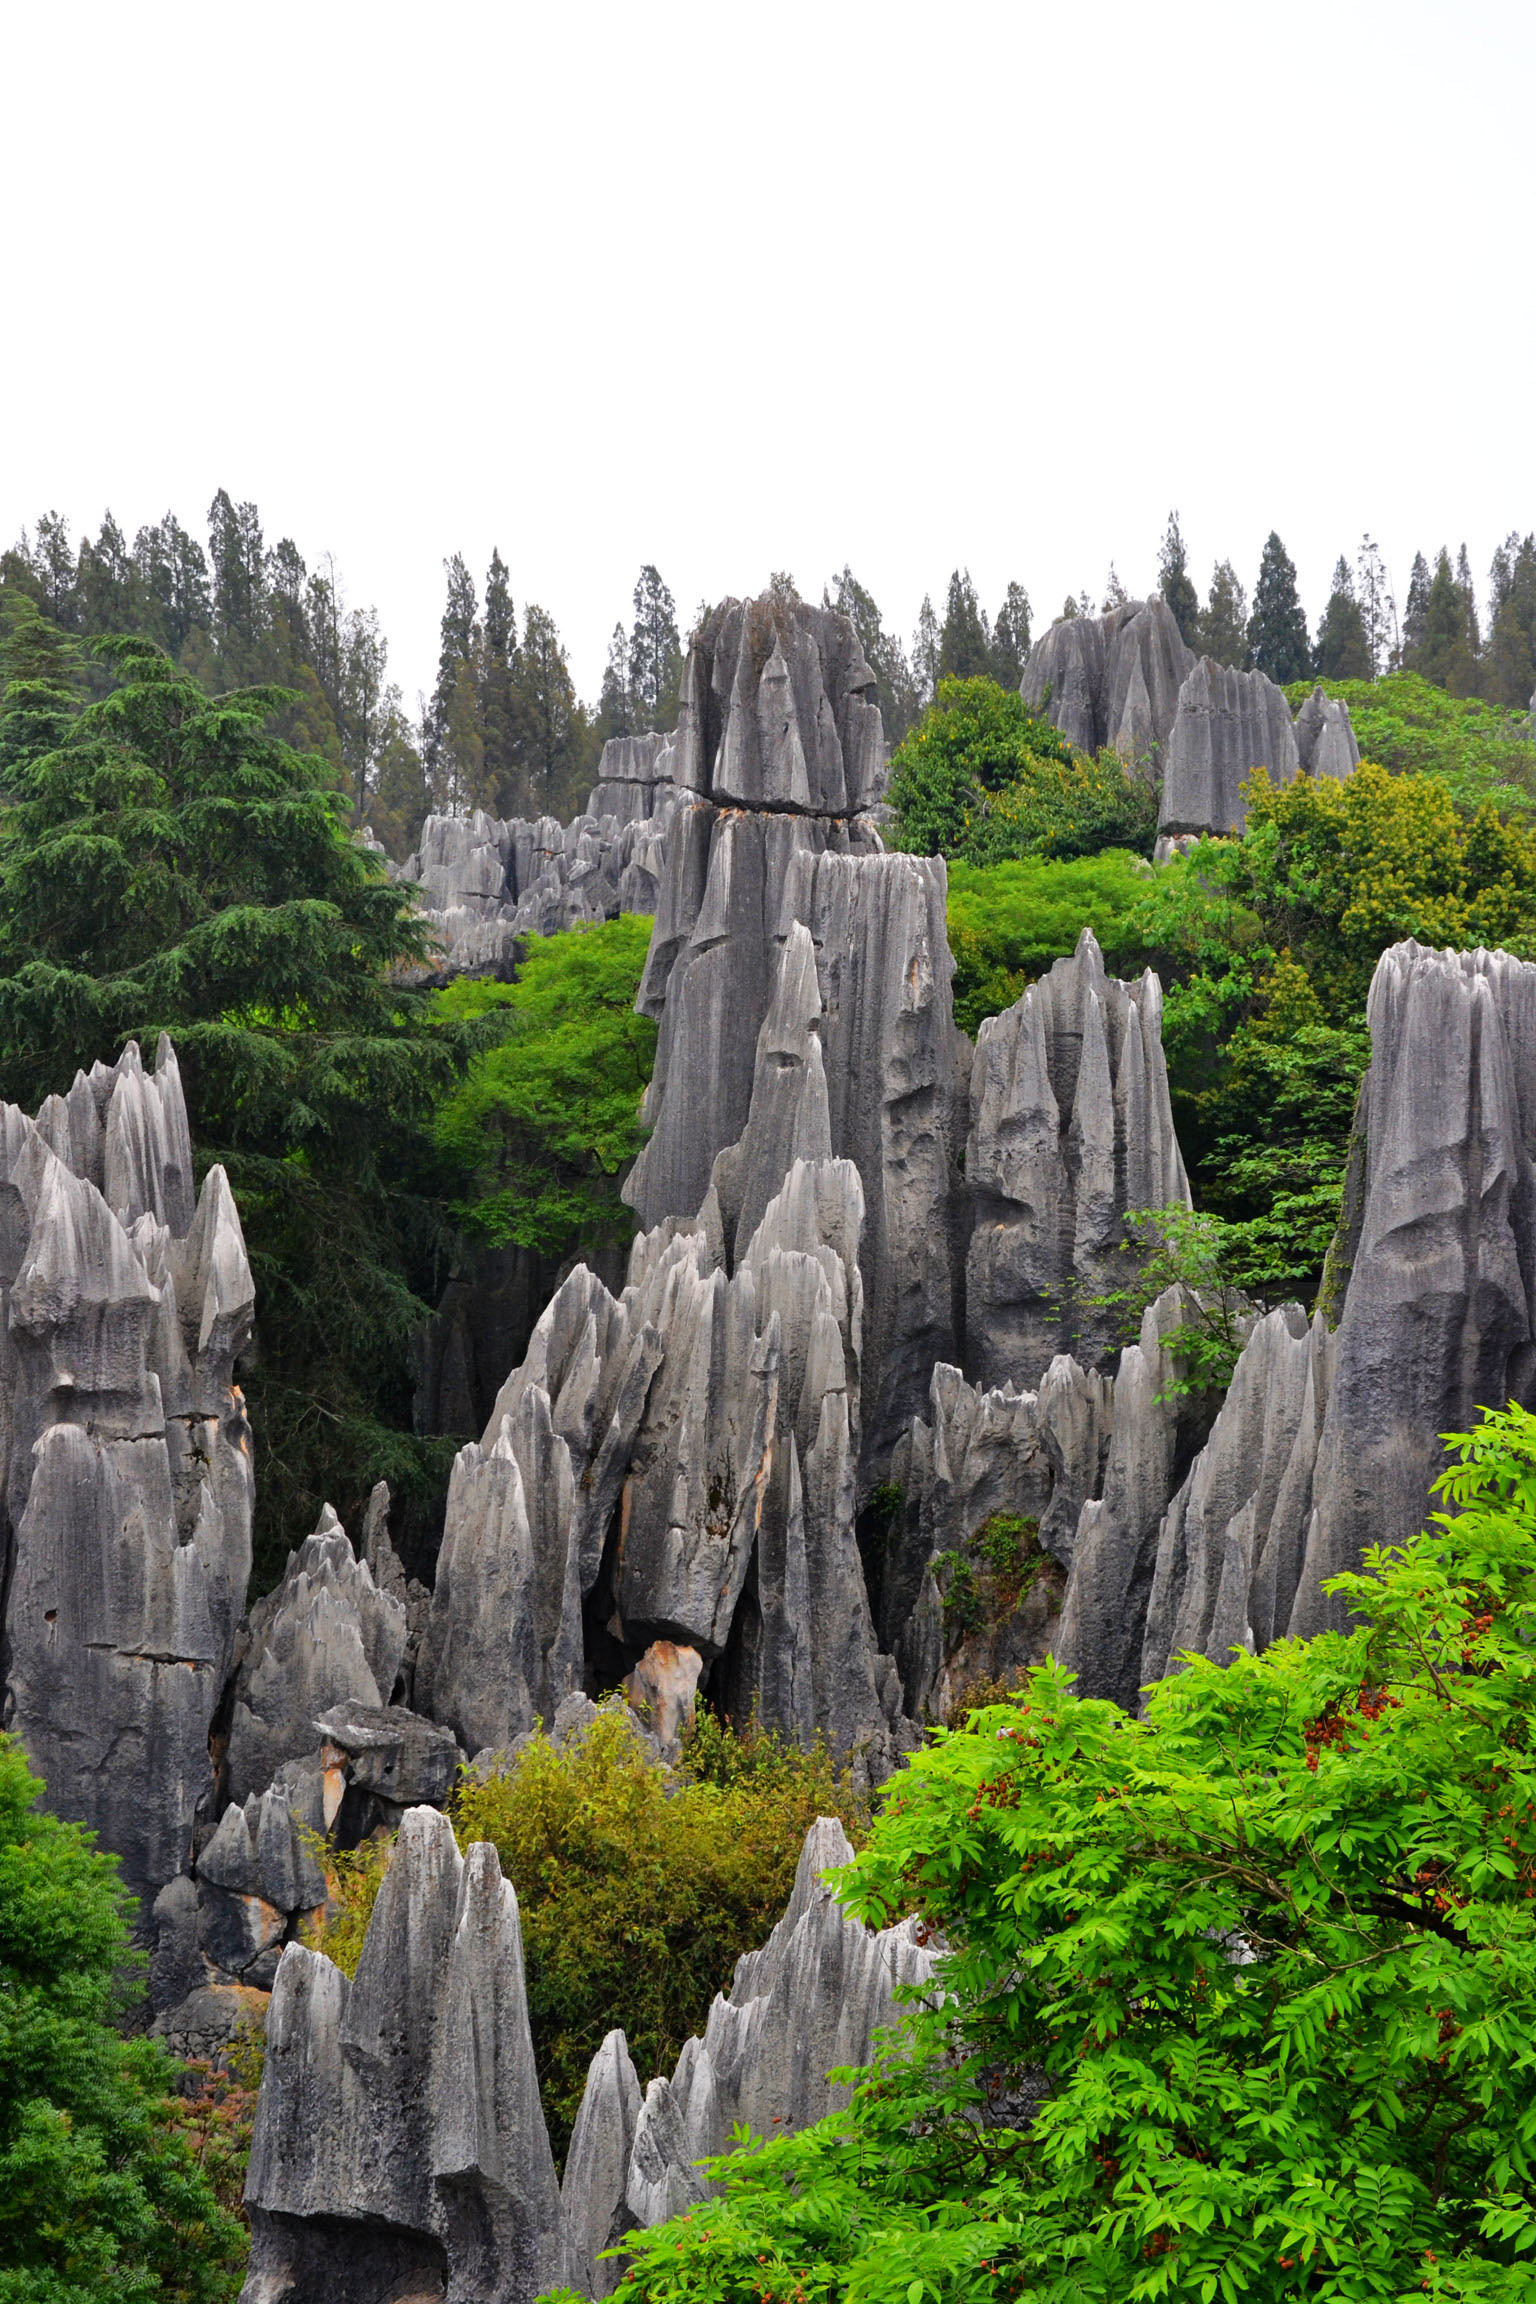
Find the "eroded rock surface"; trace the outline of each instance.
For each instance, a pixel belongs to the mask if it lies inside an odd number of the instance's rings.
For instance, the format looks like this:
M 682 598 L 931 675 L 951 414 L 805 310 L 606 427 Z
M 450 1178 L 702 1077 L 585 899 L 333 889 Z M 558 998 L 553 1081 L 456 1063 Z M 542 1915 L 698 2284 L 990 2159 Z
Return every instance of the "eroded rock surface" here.
M 1161 1040 L 1162 986 L 1149 969 L 1135 985 L 1107 977 L 1098 943 L 1086 927 L 1071 960 L 1059 960 L 1010 1010 L 982 1022 L 973 1063 L 965 1180 L 974 1216 L 966 1269 L 966 1361 L 982 1385 L 1037 1384 L 1055 1354 L 1068 1351 L 1097 1366 L 1112 1355 L 1117 1312 L 1090 1300 L 1126 1286 L 1134 1271 L 1125 1226 L 1127 1211 L 1189 1206 L 1189 1187 L 1173 1123 Z
M 254 1297 L 237 1211 L 222 1168 L 212 1168 L 194 1205 L 190 1141 L 176 1060 L 165 1038 L 147 1075 L 136 1044 L 44 1104 L 35 1123 L 14 1107 L 0 1106 L 0 1549 L 9 1566 L 3 1643 L 4 1725 L 20 1737 L 56 1811 L 94 1827 L 146 1904 L 187 1864 L 196 1809 L 212 1787 L 208 1732 L 230 1662 L 250 1567 L 251 1441 L 233 1365 L 248 1336 Z
M 1353 731 L 1348 704 L 1343 699 L 1329 698 L 1319 684 L 1306 699 L 1296 717 L 1295 732 L 1300 767 L 1310 775 L 1343 778 L 1351 774 L 1359 761 L 1359 747 Z
M 560 2198 L 534 2074 L 517 1900 L 486 1843 L 459 1857 L 448 1820 L 429 1808 L 407 1814 L 351 1982 L 326 1957 L 291 1943 L 282 1956 L 273 1992 L 246 2190 L 253 2238 L 244 2304 L 378 2304 L 416 2292 L 441 2295 L 447 2304 L 527 2304 L 565 2276 L 565 2250 Z
M 1176 716 L 1180 688 L 1195 662 L 1165 601 L 1156 596 L 1146 601 L 1129 601 L 1099 617 L 1060 619 L 1036 641 L 1029 654 L 1021 685 L 1026 700 L 1035 707 L 1045 706 L 1052 721 L 1073 744 L 1089 753 L 1110 746 L 1135 763 L 1153 759 L 1166 744 Z
M 1247 816 L 1241 786 L 1256 767 L 1265 766 L 1273 783 L 1284 785 L 1294 778 L 1300 764 L 1297 733 L 1284 692 L 1259 671 L 1245 672 L 1220 665 L 1207 656 L 1193 666 L 1181 688 L 1165 754 L 1159 834 L 1242 831 Z M 1341 732 L 1331 722 L 1326 731 L 1309 722 L 1309 738 L 1331 760 L 1337 756 Z

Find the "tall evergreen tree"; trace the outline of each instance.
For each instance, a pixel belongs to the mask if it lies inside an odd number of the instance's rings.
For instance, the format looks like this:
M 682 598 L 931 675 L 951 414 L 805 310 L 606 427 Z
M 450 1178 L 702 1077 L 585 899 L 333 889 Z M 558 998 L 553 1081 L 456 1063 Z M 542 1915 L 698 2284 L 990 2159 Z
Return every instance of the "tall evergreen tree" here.
M 1309 676 L 1313 666 L 1305 616 L 1297 591 L 1296 572 L 1277 533 L 1272 530 L 1264 545 L 1248 629 L 1248 647 L 1253 666 L 1280 685 Z
M 1422 633 L 1411 667 L 1429 681 L 1459 698 L 1477 693 L 1477 624 L 1475 602 L 1471 596 L 1470 575 L 1464 583 L 1453 566 L 1447 547 L 1440 548 L 1425 599 Z
M 940 629 L 930 596 L 925 593 L 920 609 L 913 642 L 911 661 L 915 694 L 919 711 L 926 709 L 934 700 L 939 674 L 940 650 Z
M 534 805 L 539 811 L 561 816 L 572 814 L 580 796 L 573 789 L 582 761 L 582 722 L 567 657 L 554 617 L 535 603 L 527 604 L 518 665 L 518 686 L 527 734 L 526 760 Z
M 486 579 L 483 642 L 480 658 L 480 733 L 483 755 L 483 780 L 489 803 L 500 815 L 518 814 L 525 795 L 521 761 L 521 731 L 516 690 L 517 626 L 508 573 L 498 549 L 494 548 Z
M 1536 695 L 1536 535 L 1511 533 L 1495 553 L 1492 566 L 1488 641 L 1484 664 L 1486 692 L 1490 701 L 1520 713 L 1532 707 Z
M 135 540 L 134 558 L 150 611 L 150 635 L 178 659 L 194 631 L 208 632 L 212 624 L 212 596 L 207 559 L 201 546 L 169 511 L 157 525 L 141 528 Z
M 1200 609 L 1198 596 L 1188 572 L 1188 558 L 1176 509 L 1169 513 L 1167 528 L 1159 551 L 1160 592 L 1186 645 L 1193 649 L 1199 646 Z
M 142 624 L 136 573 L 125 537 L 109 510 L 105 515 L 96 542 L 82 539 L 76 573 L 79 629 L 89 634 L 129 630 Z
M 1357 597 L 1361 612 L 1371 667 L 1369 677 L 1377 677 L 1395 666 L 1400 648 L 1397 609 L 1383 555 L 1374 540 L 1367 534 L 1363 536 L 1356 560 Z
M 1108 614 L 1126 604 L 1129 597 L 1117 573 L 1116 566 L 1112 560 L 1109 568 L 1101 613 Z
M 998 684 L 1011 691 L 1019 690 L 1030 647 L 1031 608 L 1027 593 L 1020 582 L 1010 581 L 992 630 L 992 671 Z
M 683 659 L 673 597 L 654 566 L 647 563 L 640 572 L 633 594 L 634 621 L 630 640 L 628 685 L 633 708 L 641 727 L 666 731 L 676 724 Z
M 1427 629 L 1431 580 L 1429 567 L 1422 553 L 1416 553 L 1411 569 L 1403 616 L 1401 648 L 1402 664 L 1405 669 L 1419 670 Z
M 1353 577 L 1347 560 L 1341 555 L 1334 570 L 1329 598 L 1319 624 L 1314 664 L 1320 677 L 1332 680 L 1363 680 L 1373 677 L 1372 657 L 1361 609 L 1355 594 Z
M 475 587 L 462 555 L 457 553 L 443 563 L 446 585 L 446 602 L 440 625 L 440 645 L 438 670 L 427 721 L 427 767 L 435 781 L 453 707 L 460 665 L 475 665 L 480 643 Z
M 597 733 L 600 742 L 635 732 L 636 718 L 628 686 L 629 643 L 622 622 L 615 624 L 610 640 L 599 696 Z
M 263 631 L 265 596 L 265 553 L 258 511 L 253 502 L 234 504 L 225 489 L 218 489 L 208 512 L 213 593 L 212 637 L 230 676 L 237 681 L 248 677 L 254 666 Z
M 1248 608 L 1245 590 L 1230 560 L 1225 560 L 1214 567 L 1206 605 L 1200 617 L 1198 646 L 1203 654 L 1228 667 L 1245 669 L 1249 663 Z
M 968 569 L 951 572 L 946 595 L 946 611 L 939 637 L 937 678 L 990 677 L 992 670 L 991 635 Z

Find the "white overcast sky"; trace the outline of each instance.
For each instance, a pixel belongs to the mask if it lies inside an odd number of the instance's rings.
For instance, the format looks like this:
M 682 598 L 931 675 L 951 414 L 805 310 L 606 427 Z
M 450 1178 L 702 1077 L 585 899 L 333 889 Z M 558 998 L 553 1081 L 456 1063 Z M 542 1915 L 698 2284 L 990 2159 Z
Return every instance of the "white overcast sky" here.
M 105 6 L 0 0 L 0 120 L 9 220 L 0 309 L 0 537 L 52 506 L 92 529 L 108 505 L 128 532 L 170 507 L 198 531 L 215 487 L 258 502 L 268 537 L 335 554 L 353 604 L 377 603 L 406 696 L 432 681 L 445 554 L 462 549 L 478 576 L 499 544 L 519 607 L 531 595 L 556 614 L 588 695 L 643 560 L 659 565 L 686 624 L 697 600 L 756 589 L 783 568 L 810 594 L 847 559 L 903 634 L 955 563 L 969 564 L 988 609 L 1016 575 L 1046 621 L 1068 589 L 1101 593 L 1111 557 L 1130 590 L 1148 587 L 1167 510 L 1179 507 L 1198 584 L 1228 554 L 1250 586 L 1265 533 L 1280 529 L 1315 623 L 1334 558 L 1374 531 L 1402 595 L 1413 550 L 1467 541 L 1479 579 L 1506 530 L 1536 528 L 1536 173 L 1532 145 L 1536 10 L 1529 0 L 1013 4 L 506 4 L 251 0 Z

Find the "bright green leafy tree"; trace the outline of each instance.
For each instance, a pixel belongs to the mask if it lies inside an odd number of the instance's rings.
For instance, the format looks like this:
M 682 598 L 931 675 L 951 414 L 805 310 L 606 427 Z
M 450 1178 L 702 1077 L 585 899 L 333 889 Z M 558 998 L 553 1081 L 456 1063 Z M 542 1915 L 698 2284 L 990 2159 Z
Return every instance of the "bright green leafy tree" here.
M 245 2232 L 219 2206 L 212 2187 L 183 2142 L 169 2101 L 174 2069 L 159 2042 L 121 2037 L 115 2026 L 126 2009 L 129 1899 L 118 1883 L 116 1860 L 96 1851 L 92 1835 L 35 1807 L 42 1790 L 15 1741 L 0 1735 L 0 2301 L 17 2304 L 213 2304 L 238 2293 L 245 2250 Z
M 453 1020 L 492 1018 L 502 1034 L 495 1045 L 475 1058 L 465 1079 L 443 1103 L 436 1120 L 437 1143 L 473 1184 L 457 1213 L 467 1232 L 482 1241 L 556 1255 L 633 1235 L 635 1216 L 618 1198 L 620 1177 L 644 1141 L 639 1106 L 654 1060 L 656 1025 L 633 1007 L 649 944 L 650 918 L 625 914 L 605 924 L 529 939 L 515 984 L 460 978 L 437 997 L 439 1014 Z
M 1402 1551 L 1380 1550 L 1334 1585 L 1360 1626 L 1218 1665 L 1198 1658 L 1150 1693 L 1143 1719 L 1077 1697 L 1056 1666 L 1038 1667 L 1022 1694 L 935 1738 L 902 1775 L 840 1893 L 868 1921 L 915 1910 L 943 1938 L 942 1989 L 839 2116 L 718 2168 L 725 2195 L 680 2220 L 634 2236 L 625 2304 L 753 2297 L 760 2304 L 1004 2304 L 1400 2303 L 1425 2294 L 1461 2304 L 1523 2304 L 1536 2286 L 1536 1419 L 1514 1406 L 1455 1443 L 1444 1514 Z

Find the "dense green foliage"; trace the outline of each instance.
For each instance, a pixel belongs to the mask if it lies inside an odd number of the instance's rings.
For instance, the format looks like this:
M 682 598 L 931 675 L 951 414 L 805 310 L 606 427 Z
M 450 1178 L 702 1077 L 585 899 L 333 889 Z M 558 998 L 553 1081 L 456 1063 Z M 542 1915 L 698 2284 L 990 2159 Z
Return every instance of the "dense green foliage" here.
M 460 1205 L 461 1222 L 474 1238 L 560 1255 L 608 1239 L 628 1239 L 636 1221 L 617 1195 L 622 1173 L 641 1147 L 640 1101 L 654 1062 L 656 1025 L 633 1007 L 653 925 L 647 916 L 624 915 L 602 925 L 529 940 L 513 985 L 461 978 L 437 996 L 439 1013 L 456 1021 L 494 1014 L 504 1036 L 474 1060 L 465 1079 L 442 1103 L 435 1122 L 438 1145 L 473 1182 L 473 1196 Z
M 1075 751 L 1045 716 L 985 675 L 940 679 L 934 704 L 893 755 L 888 797 L 898 819 L 897 843 L 915 854 L 941 852 L 979 866 L 1033 854 L 1071 860 L 1114 847 L 1150 849 L 1156 832 L 1157 796 L 1154 780 L 1128 768 L 1112 751 L 1091 758 Z
M 1453 1509 L 1402 1551 L 1378 1551 L 1335 1585 L 1361 1626 L 1218 1665 L 1197 1658 L 1151 1693 L 1144 1719 L 1077 1698 L 1056 1666 L 1037 1668 L 1024 1692 L 934 1739 L 901 1777 L 840 1892 L 870 1922 L 915 1909 L 944 1938 L 943 2000 L 908 2013 L 905 2035 L 841 2114 L 747 2156 L 716 2163 L 725 2197 L 633 2240 L 625 2302 L 823 2304 L 1120 2304 L 1128 2298 L 1360 2304 L 1426 2293 L 1467 2303 L 1530 2297 L 1536 2268 L 1536 1419 L 1512 1408 L 1461 1441 L 1441 1488 Z
M 739 1738 L 704 1714 L 688 1742 L 680 1780 L 650 1760 L 619 1703 L 606 1706 L 586 1735 L 557 1748 L 538 1735 L 498 1775 L 462 1786 L 454 1818 L 461 1845 L 489 1839 L 518 1895 L 527 1965 L 529 2009 L 542 2094 L 557 2154 L 563 2154 L 593 2056 L 607 2030 L 622 2023 L 641 2074 L 671 2069 L 686 2037 L 702 2028 L 712 1996 L 728 1987 L 736 1959 L 765 1940 L 788 1900 L 804 1835 L 817 1815 L 841 1815 L 855 1837 L 866 1821 L 860 1800 L 819 1749 L 805 1755 L 751 1731 Z
M 149 641 L 118 639 L 95 644 L 119 684 L 81 709 L 75 699 L 38 750 L 37 680 L 11 685 L 0 721 L 6 788 L 0 818 L 0 1076 L 8 1097 L 30 1106 L 136 1036 L 152 1060 L 157 1034 L 173 1034 L 199 1160 L 224 1162 L 236 1194 L 256 1282 L 259 1325 L 246 1377 L 258 1447 L 258 1555 L 270 1569 L 326 1499 L 355 1510 L 380 1475 L 408 1491 L 432 1477 L 432 1453 L 410 1436 L 405 1341 L 426 1313 L 442 1219 L 432 1195 L 430 1117 L 469 1053 L 469 1028 L 433 1022 L 426 997 L 403 989 L 392 972 L 423 949 L 412 899 L 345 830 L 344 804 L 323 758 L 295 751 L 266 727 L 279 695 L 261 688 L 212 699 Z M 43 645 L 24 621 L 18 644 Z
M 1144 963 L 1145 954 L 1138 922 L 1151 877 L 1145 860 L 1119 850 L 1062 863 L 1049 858 L 1025 857 L 985 868 L 952 859 L 948 874 L 948 938 L 957 965 L 953 988 L 957 1022 L 973 1035 L 982 1019 L 1011 1005 L 1054 960 L 1072 951 L 1084 926 L 1093 927 L 1111 971 L 1128 976 Z
M 0 1735 L 0 2304 L 91 2304 L 108 2294 L 120 2304 L 207 2304 L 236 2295 L 246 2239 L 192 2156 L 168 2099 L 174 2070 L 158 2042 L 120 2037 L 131 1901 L 119 1887 L 115 1860 L 96 1852 L 92 1835 L 33 1807 L 41 1790 L 16 1743 Z
M 1490 798 L 1504 810 L 1527 811 L 1536 795 L 1536 737 L 1527 718 L 1476 698 L 1454 698 L 1413 671 L 1400 671 L 1375 680 L 1324 677 L 1325 691 L 1346 701 L 1362 757 L 1392 771 L 1432 774 L 1442 780 L 1455 800 L 1474 806 Z M 1286 689 L 1293 708 L 1299 708 L 1314 683 L 1303 679 Z

